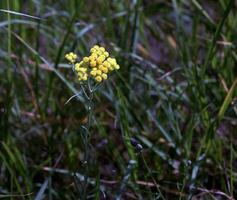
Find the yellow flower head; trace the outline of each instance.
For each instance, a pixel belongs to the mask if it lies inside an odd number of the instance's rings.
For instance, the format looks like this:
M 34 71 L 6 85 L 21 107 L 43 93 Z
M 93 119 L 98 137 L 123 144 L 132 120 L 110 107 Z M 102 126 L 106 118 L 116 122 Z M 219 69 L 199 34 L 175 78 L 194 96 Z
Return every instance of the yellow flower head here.
M 94 77 L 96 76 L 97 72 L 95 70 L 91 70 L 93 71 L 90 71 L 90 75 Z
M 105 56 L 104 55 L 100 55 L 97 59 L 97 63 L 100 64 L 102 64 L 105 59 Z
M 109 57 L 109 53 L 108 52 L 104 52 L 103 54 L 106 58 Z
M 90 61 L 89 57 L 84 57 L 83 60 L 83 62 L 88 63 Z
M 108 79 L 107 78 L 107 75 L 108 74 L 104 73 L 101 75 L 104 80 Z
M 97 82 L 101 82 L 102 81 L 102 77 L 100 76 L 96 76 L 95 79 Z
M 97 75 L 101 75 L 102 74 L 101 70 L 97 70 L 96 73 Z
M 117 63 L 116 59 L 109 56 L 109 53 L 104 49 L 106 48 L 95 45 L 90 49 L 90 54 L 88 57 L 84 57 L 81 62 L 77 63 L 76 64 L 77 55 L 71 52 L 65 55 L 65 58 L 70 62 L 68 63 L 73 64 L 75 72 L 77 73 L 78 80 L 82 82 L 82 81 L 86 81 L 90 78 L 94 79 L 98 83 L 102 81 L 107 79 L 110 72 L 114 70 L 118 70 L 120 67 Z
M 94 60 L 93 59 L 90 63 L 91 68 L 92 67 L 96 67 L 96 61 Z

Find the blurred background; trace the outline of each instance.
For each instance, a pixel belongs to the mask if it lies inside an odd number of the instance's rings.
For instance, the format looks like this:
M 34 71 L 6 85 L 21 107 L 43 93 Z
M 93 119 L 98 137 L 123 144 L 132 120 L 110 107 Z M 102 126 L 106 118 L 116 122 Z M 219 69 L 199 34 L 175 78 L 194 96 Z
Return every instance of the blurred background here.
M 80 182 L 83 178 L 83 160 L 84 152 L 81 125 L 88 123 L 84 97 L 80 96 L 65 104 L 69 98 L 75 94 L 80 94 L 81 90 L 71 67 L 64 58 L 65 53 L 72 51 L 78 54 L 79 59 L 89 54 L 89 49 L 96 44 L 103 46 L 116 58 L 121 70 L 112 74 L 94 94 L 92 124 L 91 128 L 88 199 L 234 199 L 237 195 L 237 138 L 237 53 L 236 49 L 237 39 L 237 1 L 231 0 L 114 0 L 0 0 L 0 165 L 0 198 L 11 199 L 81 199 Z

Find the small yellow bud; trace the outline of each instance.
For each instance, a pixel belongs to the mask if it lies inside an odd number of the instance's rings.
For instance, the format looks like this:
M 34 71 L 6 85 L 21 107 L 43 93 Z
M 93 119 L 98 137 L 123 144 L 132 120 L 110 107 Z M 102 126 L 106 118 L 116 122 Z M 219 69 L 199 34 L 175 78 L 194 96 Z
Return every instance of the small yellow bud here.
M 96 76 L 96 72 L 97 71 L 93 70 L 89 73 L 93 76 Z
M 98 69 L 102 71 L 104 67 L 103 65 L 99 65 Z
M 110 63 L 108 61 L 104 61 L 103 64 L 106 68 L 110 67 Z
M 80 76 L 80 79 L 83 75 L 83 73 L 79 71 L 77 74 L 79 78 Z
M 106 58 L 110 55 L 109 54 L 106 50 L 103 54 Z
M 115 69 L 111 66 L 107 68 L 109 69 L 107 70 L 113 71 Z
M 102 74 L 101 70 L 97 70 L 96 73 L 97 75 L 101 75 Z
M 78 71 L 79 71 L 80 65 L 81 64 L 77 63 L 75 65 L 75 70 Z
M 80 70 L 79 71 L 83 72 L 84 74 L 87 70 L 87 68 L 82 67 L 78 69 Z
M 100 76 L 96 76 L 95 79 L 97 82 L 101 82 L 102 81 L 102 77 Z
M 101 75 L 104 80 L 108 79 L 107 78 L 107 74 L 104 73 Z
M 86 81 L 88 77 L 87 74 L 84 74 L 84 76 L 82 78 L 83 81 Z
M 92 67 L 96 67 L 96 61 L 94 60 L 90 62 L 90 66 Z
M 112 64 L 110 65 L 116 65 L 117 64 L 115 59 L 113 58 L 111 58 L 109 62 Z
M 112 59 L 111 57 L 110 57 L 106 60 L 110 63 Z
M 103 66 L 104 67 L 100 70 L 103 71 L 101 72 L 108 73 L 108 68 L 107 68 Z
M 117 71 L 120 67 L 117 63 L 114 67 Z
M 104 47 L 100 47 L 99 49 L 101 52 L 105 52 L 105 48 Z
M 94 53 L 96 50 L 93 48 L 91 48 L 90 51 L 90 53 Z
M 96 59 L 97 58 L 93 56 L 89 56 L 89 60 L 92 61 Z
M 103 54 L 103 52 L 99 50 L 95 53 L 99 56 Z
M 106 73 L 108 73 L 108 68 L 104 68 L 103 72 Z
M 71 52 L 67 54 L 66 53 L 65 58 L 71 63 L 75 63 L 77 58 L 77 55 L 72 52 Z
M 105 59 L 105 56 L 104 55 L 100 55 L 97 59 L 98 64 L 102 64 Z
M 91 56 L 92 58 L 96 59 L 98 56 L 99 55 L 95 52 L 96 53 L 92 53 Z
M 105 48 L 104 47 L 100 47 L 100 51 L 105 52 Z
M 98 45 L 94 45 L 93 48 L 97 50 L 99 49 L 99 46 Z
M 89 63 L 89 58 L 88 57 L 84 57 L 83 60 L 83 62 L 87 63 L 88 61 Z

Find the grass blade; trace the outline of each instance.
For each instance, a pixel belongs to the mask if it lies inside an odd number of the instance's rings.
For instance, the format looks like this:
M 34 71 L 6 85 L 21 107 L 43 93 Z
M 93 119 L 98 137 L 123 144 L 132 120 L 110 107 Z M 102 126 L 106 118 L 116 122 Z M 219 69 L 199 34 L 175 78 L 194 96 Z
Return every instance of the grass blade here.
M 221 120 L 223 119 L 221 118 L 223 118 L 226 111 L 232 100 L 233 92 L 234 94 L 235 89 L 237 89 L 237 77 L 236 77 L 232 85 L 225 98 L 223 102 L 219 112 L 218 115 L 218 119 Z
M 2 9 L 0 9 L 1 12 L 3 12 L 16 15 L 30 18 L 40 20 L 45 20 L 42 18 L 38 17 L 26 14 L 13 11 Z
M 47 187 L 49 180 L 50 179 L 46 179 L 42 185 L 35 198 L 33 199 L 36 200 L 40 200 L 44 199 L 44 193 Z

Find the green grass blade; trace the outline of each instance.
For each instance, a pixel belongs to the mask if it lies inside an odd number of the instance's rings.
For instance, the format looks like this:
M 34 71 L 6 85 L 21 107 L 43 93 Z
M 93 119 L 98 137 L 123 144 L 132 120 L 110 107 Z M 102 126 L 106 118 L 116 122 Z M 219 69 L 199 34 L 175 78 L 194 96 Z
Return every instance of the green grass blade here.
M 232 97 L 237 88 L 237 78 L 235 78 L 234 82 L 233 82 L 231 87 L 226 96 L 222 104 L 218 114 L 218 119 L 221 120 L 222 120 L 225 114 L 225 113 L 229 106 L 232 100 Z

